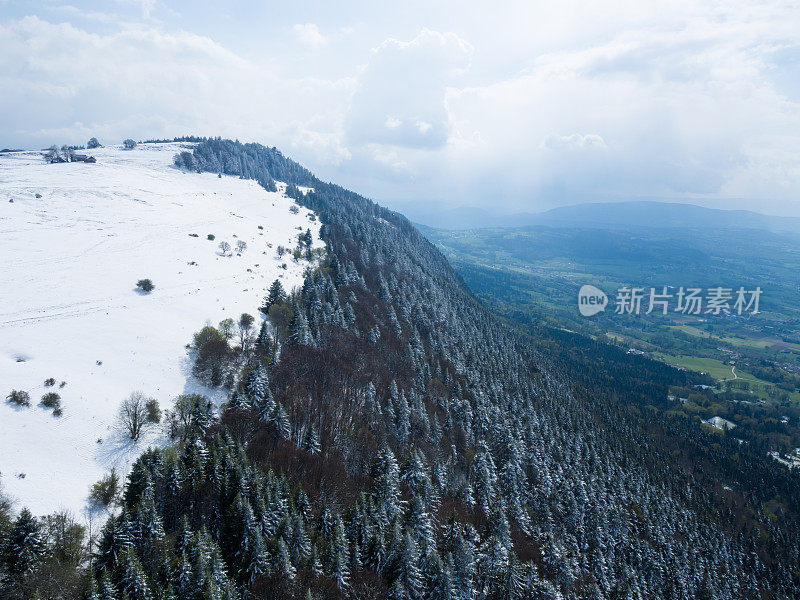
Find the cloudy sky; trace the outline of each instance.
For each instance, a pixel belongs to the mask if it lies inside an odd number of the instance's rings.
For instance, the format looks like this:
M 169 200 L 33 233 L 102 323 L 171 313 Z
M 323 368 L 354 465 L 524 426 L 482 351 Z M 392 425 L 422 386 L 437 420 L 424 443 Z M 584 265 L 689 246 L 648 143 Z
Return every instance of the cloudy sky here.
M 56 143 L 81 143 L 95 135 L 103 142 L 189 134 L 218 135 L 275 145 L 319 174 L 399 209 L 428 201 L 506 211 L 535 211 L 585 201 L 639 199 L 686 200 L 711 206 L 753 209 L 769 213 L 800 215 L 800 4 L 796 2 L 681 1 L 657 2 L 552 1 L 490 2 L 375 1 L 307 2 L 108 0 L 93 2 L 0 0 L 0 147 L 40 148 Z

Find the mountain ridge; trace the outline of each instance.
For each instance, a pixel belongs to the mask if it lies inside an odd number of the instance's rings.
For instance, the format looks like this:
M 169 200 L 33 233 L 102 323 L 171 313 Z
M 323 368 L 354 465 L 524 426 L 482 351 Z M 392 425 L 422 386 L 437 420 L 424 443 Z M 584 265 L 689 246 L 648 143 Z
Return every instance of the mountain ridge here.
M 455 208 L 438 211 L 411 210 L 410 217 L 413 222 L 439 229 L 464 229 L 542 226 L 561 227 L 615 228 L 639 227 L 660 228 L 700 228 L 712 226 L 722 228 L 764 229 L 769 231 L 800 233 L 800 218 L 768 215 L 746 210 L 709 208 L 688 203 L 649 201 L 622 201 L 612 202 L 583 203 L 554 208 L 540 213 L 500 214 L 476 207 Z

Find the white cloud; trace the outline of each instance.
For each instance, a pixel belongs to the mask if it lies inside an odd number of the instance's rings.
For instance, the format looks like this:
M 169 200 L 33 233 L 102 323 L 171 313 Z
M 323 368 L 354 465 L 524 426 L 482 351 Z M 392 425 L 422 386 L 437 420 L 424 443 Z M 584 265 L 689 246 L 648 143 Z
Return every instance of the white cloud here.
M 345 0 L 332 15 L 317 11 L 313 24 L 300 9 L 259 15 L 255 8 L 246 15 L 206 14 L 212 36 L 183 31 L 161 3 L 120 0 L 119 12 L 142 12 L 142 21 L 130 24 L 64 7 L 58 15 L 81 25 L 53 24 L 38 18 L 0 19 L 0 129 L 3 146 L 31 146 L 83 141 L 87 137 L 168 137 L 188 133 L 230 136 L 277 145 L 329 178 L 385 201 L 413 198 L 460 198 L 463 203 L 532 210 L 568 202 L 636 197 L 698 198 L 800 215 L 800 11 L 790 1 L 702 3 L 685 0 L 632 4 L 623 0 L 591 3 L 572 0 L 544 5 L 514 0 L 494 7 L 468 1 L 461 10 L 418 2 L 371 12 Z
M 560 135 L 552 134 L 547 136 L 543 142 L 543 147 L 552 150 L 564 149 L 572 151 L 576 151 L 588 149 L 603 149 L 608 147 L 602 137 L 596 134 L 581 134 L 575 133 L 568 135 Z
M 406 43 L 389 37 L 371 52 L 368 63 L 360 75 L 358 88 L 353 98 L 347 121 L 348 142 L 356 145 L 379 144 L 422 149 L 436 149 L 446 145 L 451 132 L 451 119 L 445 104 L 446 86 L 453 77 L 467 68 L 473 48 L 456 34 L 423 29 L 414 39 Z
M 576 50 L 554 51 L 539 55 L 524 74 L 486 85 L 450 90 L 448 102 L 461 130 L 478 133 L 485 144 L 451 148 L 450 161 L 464 166 L 463 189 L 489 189 L 482 181 L 491 172 L 512 174 L 492 181 L 491 188 L 518 208 L 526 208 L 523 198 L 538 198 L 538 203 L 527 208 L 541 208 L 557 203 L 636 197 L 742 198 L 746 194 L 774 201 L 766 210 L 798 212 L 798 185 L 764 185 L 764 182 L 789 181 L 797 171 L 797 157 L 800 152 L 800 98 L 788 98 L 777 90 L 770 75 L 780 67 L 769 62 L 775 48 L 787 46 L 798 48 L 799 32 L 783 23 L 768 28 L 773 19 L 762 14 L 767 23 L 756 19 L 745 24 L 731 15 L 726 19 L 693 18 L 682 27 L 658 31 L 648 28 L 621 32 L 606 41 Z M 800 26 L 798 17 L 782 16 Z
M 321 34 L 318 25 L 311 23 L 306 23 L 304 24 L 295 24 L 293 30 L 298 41 L 303 44 L 313 48 L 318 48 L 324 45 L 328 42 L 328 38 Z
M 152 13 L 157 4 L 156 0 L 115 0 L 118 4 L 131 5 L 138 7 L 141 12 L 142 18 L 146 20 L 151 18 Z
M 189 134 L 222 135 L 298 149 L 296 156 L 317 164 L 335 164 L 347 158 L 349 152 L 339 142 L 343 109 L 352 93 L 353 80 L 328 81 L 309 78 L 287 79 L 234 53 L 206 37 L 184 32 L 168 33 L 153 29 L 131 28 L 108 34 L 91 33 L 68 24 L 52 24 L 32 16 L 0 27 L 0 45 L 5 50 L 0 57 L 0 115 L 4 136 L 25 140 L 26 144 L 42 147 L 54 143 L 78 143 L 93 135 L 111 141 L 130 136 L 138 139 Z
M 92 21 L 103 23 L 115 23 L 120 21 L 119 15 L 105 12 L 84 10 L 72 5 L 58 5 L 52 7 L 52 10 L 70 16 Z

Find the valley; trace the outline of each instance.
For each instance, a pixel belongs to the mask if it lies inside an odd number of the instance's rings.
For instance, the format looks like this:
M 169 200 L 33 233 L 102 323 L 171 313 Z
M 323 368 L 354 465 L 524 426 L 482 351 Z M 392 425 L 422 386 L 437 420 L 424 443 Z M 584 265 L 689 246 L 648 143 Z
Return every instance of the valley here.
M 680 227 L 657 227 L 645 224 L 614 224 L 614 217 L 631 220 L 622 205 L 617 213 L 605 210 L 606 223 L 590 227 L 565 224 L 512 228 L 446 230 L 421 228 L 441 248 L 477 295 L 509 319 L 540 332 L 555 329 L 575 332 L 624 350 L 628 356 L 637 355 L 685 370 L 701 388 L 690 391 L 706 396 L 700 404 L 664 406 L 671 413 L 696 416 L 700 420 L 737 414 L 744 405 L 759 405 L 756 419 L 741 415 L 745 429 L 766 443 L 771 451 L 791 452 L 800 445 L 800 320 L 796 274 L 800 268 L 800 234 L 745 228 L 741 222 L 731 229 Z M 763 290 L 758 313 L 685 314 L 672 308 L 663 315 L 660 308 L 647 315 L 646 294 L 652 286 L 660 293 L 665 286 L 674 293 L 679 287 L 706 289 L 721 285 Z M 577 302 L 578 288 L 587 282 L 605 291 L 610 302 L 606 310 L 588 318 L 579 315 Z M 613 308 L 619 290 L 625 286 L 645 288 L 645 297 L 639 314 L 620 314 Z M 691 393 L 685 389 L 671 394 L 674 398 Z M 681 212 L 679 207 L 670 210 L 674 216 Z M 732 223 L 727 215 L 719 220 Z

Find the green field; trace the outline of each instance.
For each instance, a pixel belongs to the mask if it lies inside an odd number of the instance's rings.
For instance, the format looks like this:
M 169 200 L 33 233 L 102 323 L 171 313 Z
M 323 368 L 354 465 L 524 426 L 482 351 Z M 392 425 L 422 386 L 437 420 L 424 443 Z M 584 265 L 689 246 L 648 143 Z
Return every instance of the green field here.
M 715 359 L 684 355 L 670 355 L 659 352 L 654 352 L 653 357 L 666 363 L 702 373 L 706 373 L 715 379 L 720 381 L 733 378 L 731 369 L 731 365 Z M 740 377 L 744 378 L 743 374 L 737 373 Z M 756 379 L 749 375 L 748 379 Z

